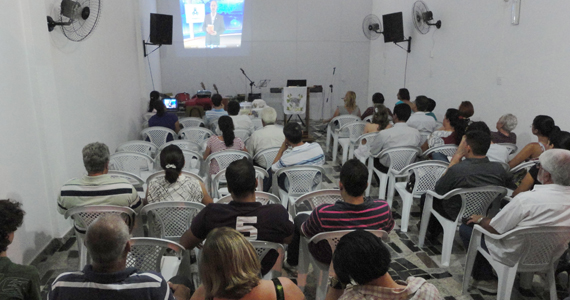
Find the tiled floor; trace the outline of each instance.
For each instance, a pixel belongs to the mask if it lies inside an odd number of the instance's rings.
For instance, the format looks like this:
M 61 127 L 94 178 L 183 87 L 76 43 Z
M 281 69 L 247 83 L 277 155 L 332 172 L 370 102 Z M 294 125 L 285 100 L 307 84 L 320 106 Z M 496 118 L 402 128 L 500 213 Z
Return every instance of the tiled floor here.
M 461 284 L 463 276 L 465 260 L 465 250 L 457 236 L 454 244 L 450 268 L 440 268 L 441 254 L 441 243 L 432 244 L 427 241 L 423 248 L 418 248 L 418 229 L 416 225 L 420 220 L 419 209 L 415 204 L 412 210 L 409 231 L 405 233 L 401 233 L 398 226 L 390 233 L 391 242 L 389 244 L 393 262 L 389 272 L 394 279 L 404 279 L 410 276 L 417 276 L 425 278 L 439 289 L 440 293 L 446 300 L 455 299 L 496 299 L 496 296 L 487 294 L 476 289 L 470 289 L 467 295 L 461 295 Z M 78 260 L 78 253 L 75 237 L 53 241 L 51 248 L 56 252 L 52 255 L 46 255 L 38 257 L 33 264 L 39 269 L 44 298 L 47 294 L 47 288 L 60 273 L 77 270 Z M 544 276 L 535 275 L 531 291 L 519 291 L 517 281 L 513 290 L 512 299 L 547 299 L 549 294 L 544 288 Z M 339 171 L 340 169 L 339 162 L 331 163 L 329 151 L 325 167 L 327 178 L 323 188 L 338 188 Z M 314 277 L 309 276 L 307 286 L 305 291 L 307 299 L 314 299 L 315 291 L 315 281 Z M 401 202 L 396 195 L 393 207 L 393 215 L 396 220 L 397 226 L 400 222 Z M 324 148 L 324 139 L 323 134 L 316 132 L 311 133 Z M 569 295 L 560 285 L 558 295 L 561 299 Z M 377 195 L 378 189 L 373 187 L 370 195 Z

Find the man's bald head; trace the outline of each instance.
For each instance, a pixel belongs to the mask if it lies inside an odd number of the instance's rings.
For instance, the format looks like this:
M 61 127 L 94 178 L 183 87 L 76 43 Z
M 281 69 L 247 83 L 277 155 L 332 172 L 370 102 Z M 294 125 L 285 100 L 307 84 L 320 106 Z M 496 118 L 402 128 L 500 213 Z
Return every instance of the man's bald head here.
M 540 155 L 539 160 L 541 164 L 541 168 L 549 173 L 553 183 L 565 186 L 570 186 L 570 151 L 563 149 L 552 149 L 546 151 Z
M 90 255 L 95 263 L 104 264 L 108 264 L 113 263 L 123 258 L 123 254 L 130 237 L 128 226 L 120 216 L 115 214 L 108 214 L 100 217 L 88 227 L 85 238 L 85 243 Z

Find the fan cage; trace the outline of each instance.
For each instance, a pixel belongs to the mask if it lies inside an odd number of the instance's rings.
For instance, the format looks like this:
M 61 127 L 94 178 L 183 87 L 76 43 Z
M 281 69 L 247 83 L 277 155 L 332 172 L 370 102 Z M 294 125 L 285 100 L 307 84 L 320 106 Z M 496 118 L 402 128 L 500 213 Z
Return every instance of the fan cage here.
M 88 7 L 90 11 L 89 17 L 84 20 L 83 18 L 79 17 L 75 19 L 70 19 L 60 14 L 59 22 L 66 22 L 71 21 L 72 23 L 66 26 L 62 26 L 63 33 L 69 40 L 77 42 L 82 41 L 87 38 L 96 27 L 98 23 L 99 18 L 101 9 L 101 4 L 100 0 L 81 0 L 77 1 L 80 5 L 79 11 L 84 9 L 82 8 Z
M 422 34 L 426 34 L 430 31 L 430 27 L 427 23 L 425 19 L 426 13 L 430 11 L 429 10 L 426 5 L 423 1 L 420 0 L 415 2 L 412 10 L 412 14 L 414 23 L 414 25 L 418 31 Z
M 375 15 L 373 14 L 369 14 L 371 15 L 368 15 L 364 18 L 362 26 L 363 32 L 366 37 L 371 40 L 375 40 L 379 37 L 381 33 L 377 33 L 382 31 L 382 25 L 379 18 Z

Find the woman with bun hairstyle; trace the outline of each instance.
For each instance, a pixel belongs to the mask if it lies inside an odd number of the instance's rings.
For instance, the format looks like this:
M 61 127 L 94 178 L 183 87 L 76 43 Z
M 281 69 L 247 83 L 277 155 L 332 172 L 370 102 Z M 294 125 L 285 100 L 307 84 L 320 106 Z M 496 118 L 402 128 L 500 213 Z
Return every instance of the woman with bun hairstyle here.
M 185 159 L 182 151 L 177 145 L 169 145 L 160 152 L 160 164 L 165 173 L 164 177 L 154 179 L 149 184 L 147 188 L 146 203 L 152 203 L 170 201 L 180 201 L 199 202 L 205 205 L 213 202 L 212 198 L 209 196 L 204 183 L 192 177 L 182 174 L 182 170 L 185 164 Z
M 535 159 L 539 157 L 546 149 L 546 148 L 549 143 L 549 136 L 554 133 L 560 131 L 560 127 L 556 126 L 554 120 L 549 116 L 543 115 L 539 115 L 534 118 L 531 128 L 532 128 L 532 133 L 537 136 L 539 142 L 528 143 L 509 163 L 509 167 L 513 168 L 526 160 Z

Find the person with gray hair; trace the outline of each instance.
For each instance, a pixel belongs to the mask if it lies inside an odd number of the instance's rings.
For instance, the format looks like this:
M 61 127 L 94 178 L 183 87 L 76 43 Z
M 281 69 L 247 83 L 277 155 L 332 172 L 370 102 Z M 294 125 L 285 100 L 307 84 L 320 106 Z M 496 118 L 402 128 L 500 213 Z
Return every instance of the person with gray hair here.
M 122 218 L 115 214 L 108 214 L 100 217 L 88 227 L 85 238 L 85 244 L 93 261 L 92 265 L 86 265 L 81 272 L 74 272 L 64 273 L 57 277 L 51 286 L 49 293 L 49 300 L 84 299 L 88 300 L 105 299 L 186 299 L 190 299 L 190 289 L 182 284 L 174 284 L 165 280 L 160 274 L 152 272 L 137 273 L 136 268 L 131 267 L 127 268 L 127 256 L 131 249 L 129 229 Z M 179 279 L 173 278 L 174 282 Z
M 497 122 L 496 125 L 497 132 L 491 132 L 492 138 L 492 143 L 509 143 L 516 144 L 517 139 L 516 135 L 513 131 L 516 127 L 518 123 L 516 116 L 512 114 L 508 113 L 509 114 L 502 115 Z
M 254 156 L 261 151 L 269 148 L 280 147 L 285 139 L 283 132 L 283 127 L 275 124 L 277 116 L 275 109 L 271 107 L 266 107 L 262 109 L 261 114 L 262 123 L 264 127 L 256 131 L 251 135 L 246 144 L 246 148 L 251 155 Z M 270 167 L 271 161 L 267 166 L 263 158 L 258 158 L 255 162 L 256 165 L 264 167 L 266 169 Z
M 64 214 L 70 209 L 77 206 L 102 205 L 109 205 L 126 206 L 131 208 L 138 212 L 142 207 L 142 202 L 136 190 L 130 182 L 125 179 L 116 177 L 111 177 L 108 173 L 109 158 L 110 158 L 109 148 L 103 143 L 96 142 L 86 145 L 82 150 L 84 166 L 87 172 L 87 176 L 73 179 L 65 183 L 62 188 L 58 200 L 58 209 L 59 213 Z
M 540 165 L 538 179 L 543 185 L 535 185 L 533 190 L 520 193 L 515 197 L 493 218 L 489 218 L 479 215 L 472 215 L 460 228 L 460 235 L 467 250 L 474 224 L 478 224 L 486 230 L 493 234 L 503 234 L 509 231 L 522 227 L 561 226 L 570 226 L 570 151 L 565 149 L 550 149 L 539 156 Z M 495 258 L 508 265 L 514 265 L 523 250 L 522 245 L 523 241 L 515 237 L 498 241 L 491 240 L 485 241 L 482 246 Z M 474 265 L 473 274 L 473 286 L 488 292 L 496 292 L 497 286 L 497 280 L 492 272 L 492 268 L 485 258 L 478 254 Z

